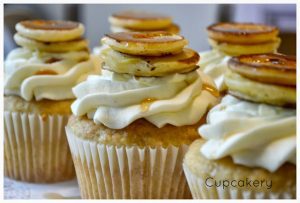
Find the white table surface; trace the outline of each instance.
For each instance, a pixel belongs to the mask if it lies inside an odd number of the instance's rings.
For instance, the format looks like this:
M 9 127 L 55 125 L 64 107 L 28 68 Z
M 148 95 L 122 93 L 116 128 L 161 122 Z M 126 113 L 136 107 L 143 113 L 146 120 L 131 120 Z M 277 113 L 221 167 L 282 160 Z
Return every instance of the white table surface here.
M 80 199 L 80 194 L 78 186 L 77 181 L 76 179 L 70 181 L 62 182 L 51 184 L 38 184 L 16 181 L 5 177 L 4 180 L 4 199 Z

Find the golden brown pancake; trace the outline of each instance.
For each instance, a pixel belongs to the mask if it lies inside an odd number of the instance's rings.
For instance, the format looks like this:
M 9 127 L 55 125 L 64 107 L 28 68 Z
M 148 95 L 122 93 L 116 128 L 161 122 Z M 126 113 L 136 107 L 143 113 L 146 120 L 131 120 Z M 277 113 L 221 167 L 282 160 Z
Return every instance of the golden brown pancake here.
M 147 30 L 131 29 L 121 27 L 117 26 L 113 26 L 112 24 L 111 28 L 110 28 L 112 32 L 148 32 Z M 162 28 L 155 31 L 163 31 L 175 34 L 179 34 L 180 32 L 180 27 L 176 24 L 172 23 L 171 25 L 165 28 Z
M 169 55 L 160 57 L 156 57 L 134 56 L 125 54 L 115 51 L 110 48 L 108 48 L 102 51 L 102 57 L 106 65 L 102 68 L 118 73 L 124 73 L 133 75 L 138 76 L 165 76 L 170 74 L 179 73 L 186 73 L 197 69 L 198 68 L 197 64 L 200 58 L 198 53 L 188 48 L 184 48 L 182 52 L 178 54 L 174 55 Z
M 293 56 L 288 56 L 281 54 L 256 54 L 254 55 L 244 55 L 236 57 L 231 58 L 228 63 L 228 67 L 233 71 L 249 79 L 265 83 L 268 83 L 277 85 L 281 85 L 296 86 L 296 58 Z
M 148 32 L 144 33 L 136 32 L 137 33 L 132 32 L 128 32 L 116 33 L 106 34 L 106 36 L 115 40 L 119 42 L 128 42 L 147 43 L 165 43 L 183 40 L 184 39 L 182 36 L 174 37 L 174 35 L 166 32 L 160 31 L 156 31 L 158 32 Z
M 184 37 L 166 32 L 160 31 L 155 32 L 126 32 L 107 34 L 101 41 L 105 44 L 109 46 L 113 49 L 122 53 L 135 55 L 150 56 L 159 56 L 171 54 L 176 54 L 181 52 L 183 48 L 188 42 Z
M 58 53 L 71 51 L 75 51 L 84 50 L 88 51 L 88 41 L 84 39 L 79 38 L 72 40 L 68 41 L 54 42 L 45 42 L 37 40 L 35 40 L 23 36 L 18 33 L 17 32 L 14 36 L 14 38 L 15 42 L 20 46 L 25 47 L 32 50 L 36 50 L 37 49 L 41 51 Z
M 136 11 L 130 10 L 132 11 L 123 11 L 116 13 L 112 14 L 113 17 L 120 19 L 140 20 L 146 20 L 163 19 L 169 19 L 171 18 L 167 16 L 162 14 L 157 13 L 153 13 L 141 11 Z
M 51 20 L 28 20 L 26 21 L 21 21 L 20 24 L 29 29 L 49 30 L 70 30 L 79 27 L 79 23 L 77 22 L 69 21 Z
M 185 73 L 189 72 L 198 68 L 197 64 L 200 58 L 199 54 L 192 49 L 184 48 L 182 52 L 178 54 L 174 55 L 169 55 L 160 57 L 140 56 L 134 56 L 125 54 L 115 51 L 109 48 L 103 50 L 101 54 L 106 66 L 103 67 L 103 69 L 107 69 L 114 72 L 120 73 L 124 73 L 133 75 L 138 76 L 163 76 L 175 73 Z
M 115 13 L 111 16 L 109 18 L 110 23 L 115 26 L 119 26 L 125 28 L 133 29 L 138 30 L 147 30 L 152 31 L 160 29 L 165 28 L 171 25 L 172 21 L 173 20 L 169 17 L 161 14 L 142 11 L 120 11 L 122 12 Z
M 45 42 L 58 42 L 74 40 L 80 38 L 84 32 L 84 27 L 81 23 L 69 21 L 65 21 L 43 20 L 28 20 L 26 21 L 22 21 L 16 24 L 16 29 L 18 33 L 24 37 L 34 40 Z
M 258 44 L 264 42 L 264 43 L 276 40 L 279 31 L 277 27 L 260 24 L 246 23 L 218 23 L 212 25 L 207 28 L 209 38 L 213 39 L 219 42 L 225 42 L 233 44 Z

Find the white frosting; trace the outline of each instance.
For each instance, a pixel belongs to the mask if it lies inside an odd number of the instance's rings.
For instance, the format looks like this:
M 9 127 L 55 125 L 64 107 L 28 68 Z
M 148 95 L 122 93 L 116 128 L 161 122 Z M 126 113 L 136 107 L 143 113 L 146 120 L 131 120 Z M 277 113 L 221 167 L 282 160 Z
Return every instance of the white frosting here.
M 209 91 L 202 89 L 204 83 L 214 87 L 215 86 L 212 80 L 201 72 L 194 71 L 187 74 L 175 74 L 163 77 L 137 77 L 125 74 L 121 74 L 113 73 L 103 69 L 103 74 L 98 76 L 89 76 L 85 81 L 73 88 L 73 91 L 77 99 L 71 106 L 72 110 L 75 115 L 80 116 L 87 114 L 89 118 L 94 120 L 95 123 L 101 123 L 112 129 L 120 129 L 125 127 L 134 121 L 140 118 L 144 118 L 158 127 L 161 127 L 168 123 L 177 126 L 196 124 L 200 119 L 217 100 Z M 145 102 L 146 99 L 152 99 L 156 99 L 151 102 Z
M 263 104 L 249 102 L 241 100 L 229 95 L 223 98 L 221 103 L 211 109 L 207 117 L 207 125 L 202 125 L 199 129 L 199 134 L 208 141 L 202 147 L 200 151 L 207 159 L 219 159 L 226 156 L 232 156 L 234 163 L 252 167 L 261 167 L 273 172 L 286 162 L 288 162 L 296 164 L 296 110 Z
M 72 92 L 72 87 L 86 79 L 87 75 L 95 73 L 100 73 L 100 61 L 99 57 L 93 56 L 89 56 L 88 52 L 84 51 L 78 51 L 62 53 L 48 53 L 36 51 L 32 51 L 24 48 L 18 48 L 9 53 L 5 62 L 5 69 L 6 79 L 4 88 L 6 95 L 17 95 L 28 101 L 32 100 L 34 96 L 36 100 L 48 99 L 53 100 L 62 100 L 75 98 Z M 45 62 L 52 58 L 59 59 L 59 61 L 51 63 L 47 63 Z M 36 74 L 44 71 L 49 72 L 53 71 L 57 74 Z
M 199 62 L 200 70 L 201 70 L 206 74 L 213 78 L 216 84 L 219 91 L 223 91 L 226 90 L 226 86 L 224 80 L 224 75 L 226 71 L 227 67 L 227 63 L 228 61 L 231 57 L 224 54 L 225 53 L 220 52 L 217 50 L 210 50 L 212 51 L 201 52 L 199 53 L 201 58 Z
M 96 55 L 100 57 L 101 57 L 102 54 L 101 54 L 103 50 L 109 47 L 109 46 L 104 44 L 104 45 L 94 47 L 92 51 L 94 55 Z

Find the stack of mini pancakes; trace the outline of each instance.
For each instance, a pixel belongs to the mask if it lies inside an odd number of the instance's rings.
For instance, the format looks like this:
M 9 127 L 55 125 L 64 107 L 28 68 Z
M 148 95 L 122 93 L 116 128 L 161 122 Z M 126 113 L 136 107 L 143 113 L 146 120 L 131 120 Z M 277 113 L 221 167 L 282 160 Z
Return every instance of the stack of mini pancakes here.
M 296 57 L 279 54 L 257 54 L 255 55 L 245 55 L 231 58 L 228 63 L 229 68 L 225 75 L 225 82 L 228 88 L 229 93 L 239 98 L 255 102 L 271 104 L 272 105 L 294 107 L 296 106 Z
M 199 59 L 198 53 L 193 50 L 188 48 L 183 47 L 189 42 L 181 36 L 161 31 L 156 32 L 146 32 L 142 33 L 134 32 L 124 32 L 108 34 L 102 39 L 102 43 L 109 46 L 107 47 L 101 53 L 105 63 L 104 69 L 119 73 L 125 73 L 137 76 L 163 76 L 175 73 L 186 73 L 198 68 L 197 63 Z
M 173 23 L 172 24 L 172 19 L 171 17 L 156 13 L 152 13 L 143 11 L 121 11 L 111 15 L 109 18 L 109 21 L 111 25 L 111 31 L 114 32 L 133 32 L 156 31 L 164 31 L 172 33 L 177 34 L 181 31 L 180 30 L 179 26 Z
M 84 26 L 80 23 L 68 21 L 53 21 L 35 20 L 30 21 L 23 21 L 17 24 L 16 27 L 17 32 L 14 36 L 15 42 L 19 45 L 30 50 L 37 50 L 47 52 L 51 52 L 60 53 L 64 52 L 84 50 L 88 51 L 88 44 L 87 40 L 83 39 L 82 35 L 84 32 Z
M 259 24 L 245 23 L 218 23 L 212 25 L 207 28 L 209 40 L 209 44 L 215 49 L 220 51 L 228 55 L 234 56 L 247 54 L 273 53 L 279 46 L 281 41 L 278 35 L 278 30 L 276 27 Z

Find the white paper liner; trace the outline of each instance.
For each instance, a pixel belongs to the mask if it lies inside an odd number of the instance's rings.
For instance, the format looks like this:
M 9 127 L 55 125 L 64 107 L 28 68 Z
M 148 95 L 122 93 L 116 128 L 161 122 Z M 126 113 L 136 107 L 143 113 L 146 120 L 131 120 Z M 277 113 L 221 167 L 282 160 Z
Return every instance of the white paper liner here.
M 5 136 L 4 143 L 4 170 L 5 176 L 22 181 L 33 182 L 56 182 L 71 179 L 75 177 L 75 172 L 64 128 L 68 120 L 69 115 L 51 115 L 47 116 L 43 115 L 4 111 L 4 132 Z
M 67 126 L 66 131 L 76 171 L 82 198 L 89 199 L 177 199 L 192 198 L 182 169 L 182 161 L 188 147 L 186 144 L 179 147 L 171 146 L 167 148 L 159 147 L 152 148 L 148 147 L 141 148 L 133 146 L 131 147 L 106 145 L 82 139 L 74 135 Z
M 243 188 L 234 188 L 226 187 L 228 188 L 224 189 L 221 187 L 207 187 L 205 183 L 205 179 L 203 179 L 193 174 L 188 167 L 184 164 L 183 163 L 183 167 L 186 178 L 191 192 L 192 193 L 193 199 L 295 199 L 295 195 L 288 193 L 276 193 L 271 191 L 267 192 L 257 192 Z

